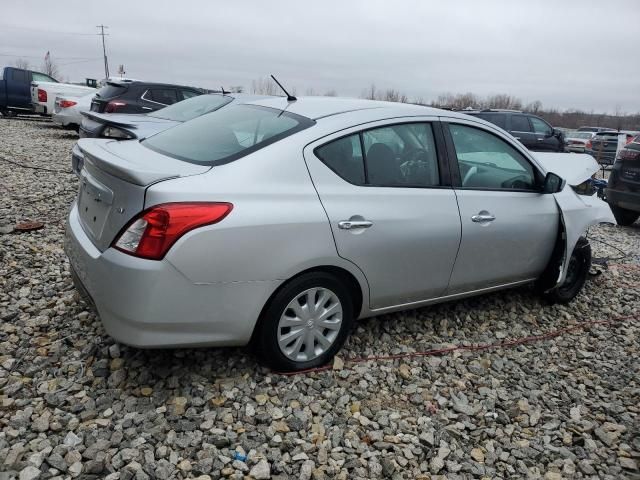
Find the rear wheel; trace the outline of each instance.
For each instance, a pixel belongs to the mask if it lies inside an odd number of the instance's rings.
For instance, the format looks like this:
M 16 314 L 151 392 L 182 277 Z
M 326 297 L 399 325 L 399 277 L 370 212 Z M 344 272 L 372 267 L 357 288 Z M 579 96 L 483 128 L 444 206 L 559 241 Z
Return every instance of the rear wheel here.
M 317 367 L 326 364 L 342 346 L 348 335 L 353 319 L 353 302 L 347 288 L 337 277 L 325 272 L 310 272 L 293 279 L 278 291 L 265 310 L 254 335 L 254 345 L 260 358 L 272 368 L 283 371 L 293 371 Z
M 576 297 L 582 288 L 587 278 L 591 265 L 591 248 L 587 238 L 581 237 L 577 243 L 568 264 L 566 276 L 562 285 L 546 293 L 545 297 L 549 300 L 555 303 L 568 303 Z
M 640 217 L 640 213 L 630 210 L 621 208 L 617 206 L 610 204 L 611 209 L 614 216 L 618 224 L 624 226 L 630 226 Z

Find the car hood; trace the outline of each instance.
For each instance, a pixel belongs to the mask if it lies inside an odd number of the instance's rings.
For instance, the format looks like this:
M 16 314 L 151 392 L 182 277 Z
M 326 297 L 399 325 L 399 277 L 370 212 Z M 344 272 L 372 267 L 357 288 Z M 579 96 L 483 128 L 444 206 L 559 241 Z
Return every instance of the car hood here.
M 599 170 L 599 166 L 595 159 L 590 155 L 586 154 L 564 153 L 532 152 L 531 153 L 547 172 L 552 172 L 558 175 L 562 178 L 570 185 L 576 186 L 582 183 L 588 179 Z

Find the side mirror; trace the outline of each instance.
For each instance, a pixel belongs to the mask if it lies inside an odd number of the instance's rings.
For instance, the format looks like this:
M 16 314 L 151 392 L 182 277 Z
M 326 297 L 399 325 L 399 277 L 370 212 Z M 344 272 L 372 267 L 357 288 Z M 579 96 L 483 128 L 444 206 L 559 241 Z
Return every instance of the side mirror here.
M 566 181 L 559 176 L 552 172 L 548 172 L 545 178 L 543 186 L 543 193 L 557 193 L 563 190 Z
M 551 138 L 549 137 L 557 136 L 557 131 L 554 129 L 550 130 L 548 130 L 545 135 L 546 138 Z

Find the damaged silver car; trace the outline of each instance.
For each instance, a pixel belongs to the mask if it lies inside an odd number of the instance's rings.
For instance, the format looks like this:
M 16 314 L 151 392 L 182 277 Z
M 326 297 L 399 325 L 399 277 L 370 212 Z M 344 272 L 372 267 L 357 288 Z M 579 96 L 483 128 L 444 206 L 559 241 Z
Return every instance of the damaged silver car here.
M 592 224 L 615 221 L 607 205 L 581 186 L 599 167 L 589 155 L 533 154 L 507 133 L 486 121 L 457 113 L 418 106 L 353 99 L 289 97 L 265 99 L 228 107 L 182 124 L 141 141 L 80 140 L 78 146 L 84 157 L 80 191 L 68 217 L 66 247 L 78 289 L 94 302 L 107 332 L 120 342 L 141 347 L 252 345 L 266 363 L 280 370 L 304 369 L 324 364 L 341 348 L 354 320 L 532 283 L 550 300 L 569 303 L 581 290 L 590 266 L 590 247 L 583 233 Z

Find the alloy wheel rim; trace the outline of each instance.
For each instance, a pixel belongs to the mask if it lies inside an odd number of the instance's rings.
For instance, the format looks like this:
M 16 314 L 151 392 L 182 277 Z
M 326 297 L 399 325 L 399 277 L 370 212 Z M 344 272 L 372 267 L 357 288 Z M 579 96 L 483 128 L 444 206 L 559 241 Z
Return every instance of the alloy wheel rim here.
M 280 318 L 277 329 L 277 339 L 280 350 L 287 358 L 296 362 L 304 362 L 312 360 L 326 352 L 335 342 L 338 336 L 342 325 L 343 315 L 342 305 L 337 295 L 329 289 L 322 287 L 317 287 L 303 291 L 290 301 Z

